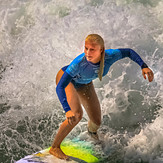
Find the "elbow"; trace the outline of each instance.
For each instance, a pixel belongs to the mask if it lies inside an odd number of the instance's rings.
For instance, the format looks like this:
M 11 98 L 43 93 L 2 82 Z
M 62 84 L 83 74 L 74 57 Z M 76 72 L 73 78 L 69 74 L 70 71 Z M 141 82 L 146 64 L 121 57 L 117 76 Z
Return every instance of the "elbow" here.
M 134 50 L 129 48 L 129 50 L 128 57 L 131 58 L 135 55 L 135 51 Z
M 59 86 L 57 84 L 56 91 L 57 95 L 59 95 Z
M 136 51 L 132 50 L 134 49 L 129 48 L 129 50 L 130 54 Z
M 59 95 L 61 91 L 65 89 L 64 85 L 63 87 L 59 82 L 56 88 L 56 92 L 58 96 Z
M 58 95 L 61 89 L 61 87 L 59 83 L 58 84 L 56 88 L 56 92 Z

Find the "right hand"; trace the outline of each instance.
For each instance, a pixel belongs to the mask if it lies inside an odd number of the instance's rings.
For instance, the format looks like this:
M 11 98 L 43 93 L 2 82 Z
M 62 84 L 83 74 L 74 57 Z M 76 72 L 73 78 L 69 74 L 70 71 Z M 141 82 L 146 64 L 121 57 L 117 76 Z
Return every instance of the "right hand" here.
M 75 117 L 74 113 L 70 110 L 67 112 L 66 113 L 66 117 L 68 121 L 69 124 L 72 125 L 75 123 Z

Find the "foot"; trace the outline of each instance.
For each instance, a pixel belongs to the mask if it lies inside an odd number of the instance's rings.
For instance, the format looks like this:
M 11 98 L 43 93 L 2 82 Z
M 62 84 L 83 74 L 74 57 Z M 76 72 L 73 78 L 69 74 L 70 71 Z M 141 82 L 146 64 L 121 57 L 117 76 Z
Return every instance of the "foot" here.
M 59 148 L 55 148 L 51 147 L 49 151 L 49 153 L 60 159 L 68 160 L 70 158 L 66 155 L 65 155 L 63 151 Z
M 99 140 L 99 136 L 98 136 L 97 132 L 93 132 L 89 131 L 89 130 L 88 128 L 88 133 L 93 139 L 98 140 Z

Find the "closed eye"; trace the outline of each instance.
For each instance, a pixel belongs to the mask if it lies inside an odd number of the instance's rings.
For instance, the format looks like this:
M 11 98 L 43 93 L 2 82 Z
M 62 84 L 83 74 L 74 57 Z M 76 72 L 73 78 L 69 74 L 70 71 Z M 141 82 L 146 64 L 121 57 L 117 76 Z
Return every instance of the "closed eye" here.
M 96 49 L 92 49 L 91 47 L 90 51 L 94 51 Z M 85 50 L 88 50 L 87 46 L 86 48 L 85 46 Z

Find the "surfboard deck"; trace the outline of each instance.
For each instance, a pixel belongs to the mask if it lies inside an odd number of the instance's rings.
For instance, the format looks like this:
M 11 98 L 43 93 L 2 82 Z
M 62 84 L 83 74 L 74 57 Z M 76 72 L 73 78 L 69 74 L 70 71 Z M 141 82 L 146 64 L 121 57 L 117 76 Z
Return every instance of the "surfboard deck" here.
M 15 163 L 58 163 L 56 162 L 60 163 L 65 162 L 74 163 L 78 162 L 82 163 L 89 162 L 93 163 L 94 162 L 98 162 L 98 158 L 94 156 L 95 152 L 93 150 L 92 146 L 89 142 L 83 141 L 82 141 L 78 139 L 68 140 L 63 141 L 61 145 L 61 148 L 65 154 L 69 156 L 70 159 L 68 161 L 59 159 L 49 153 L 49 151 L 50 147 L 46 149 L 42 150 L 31 155 L 26 156 Z

